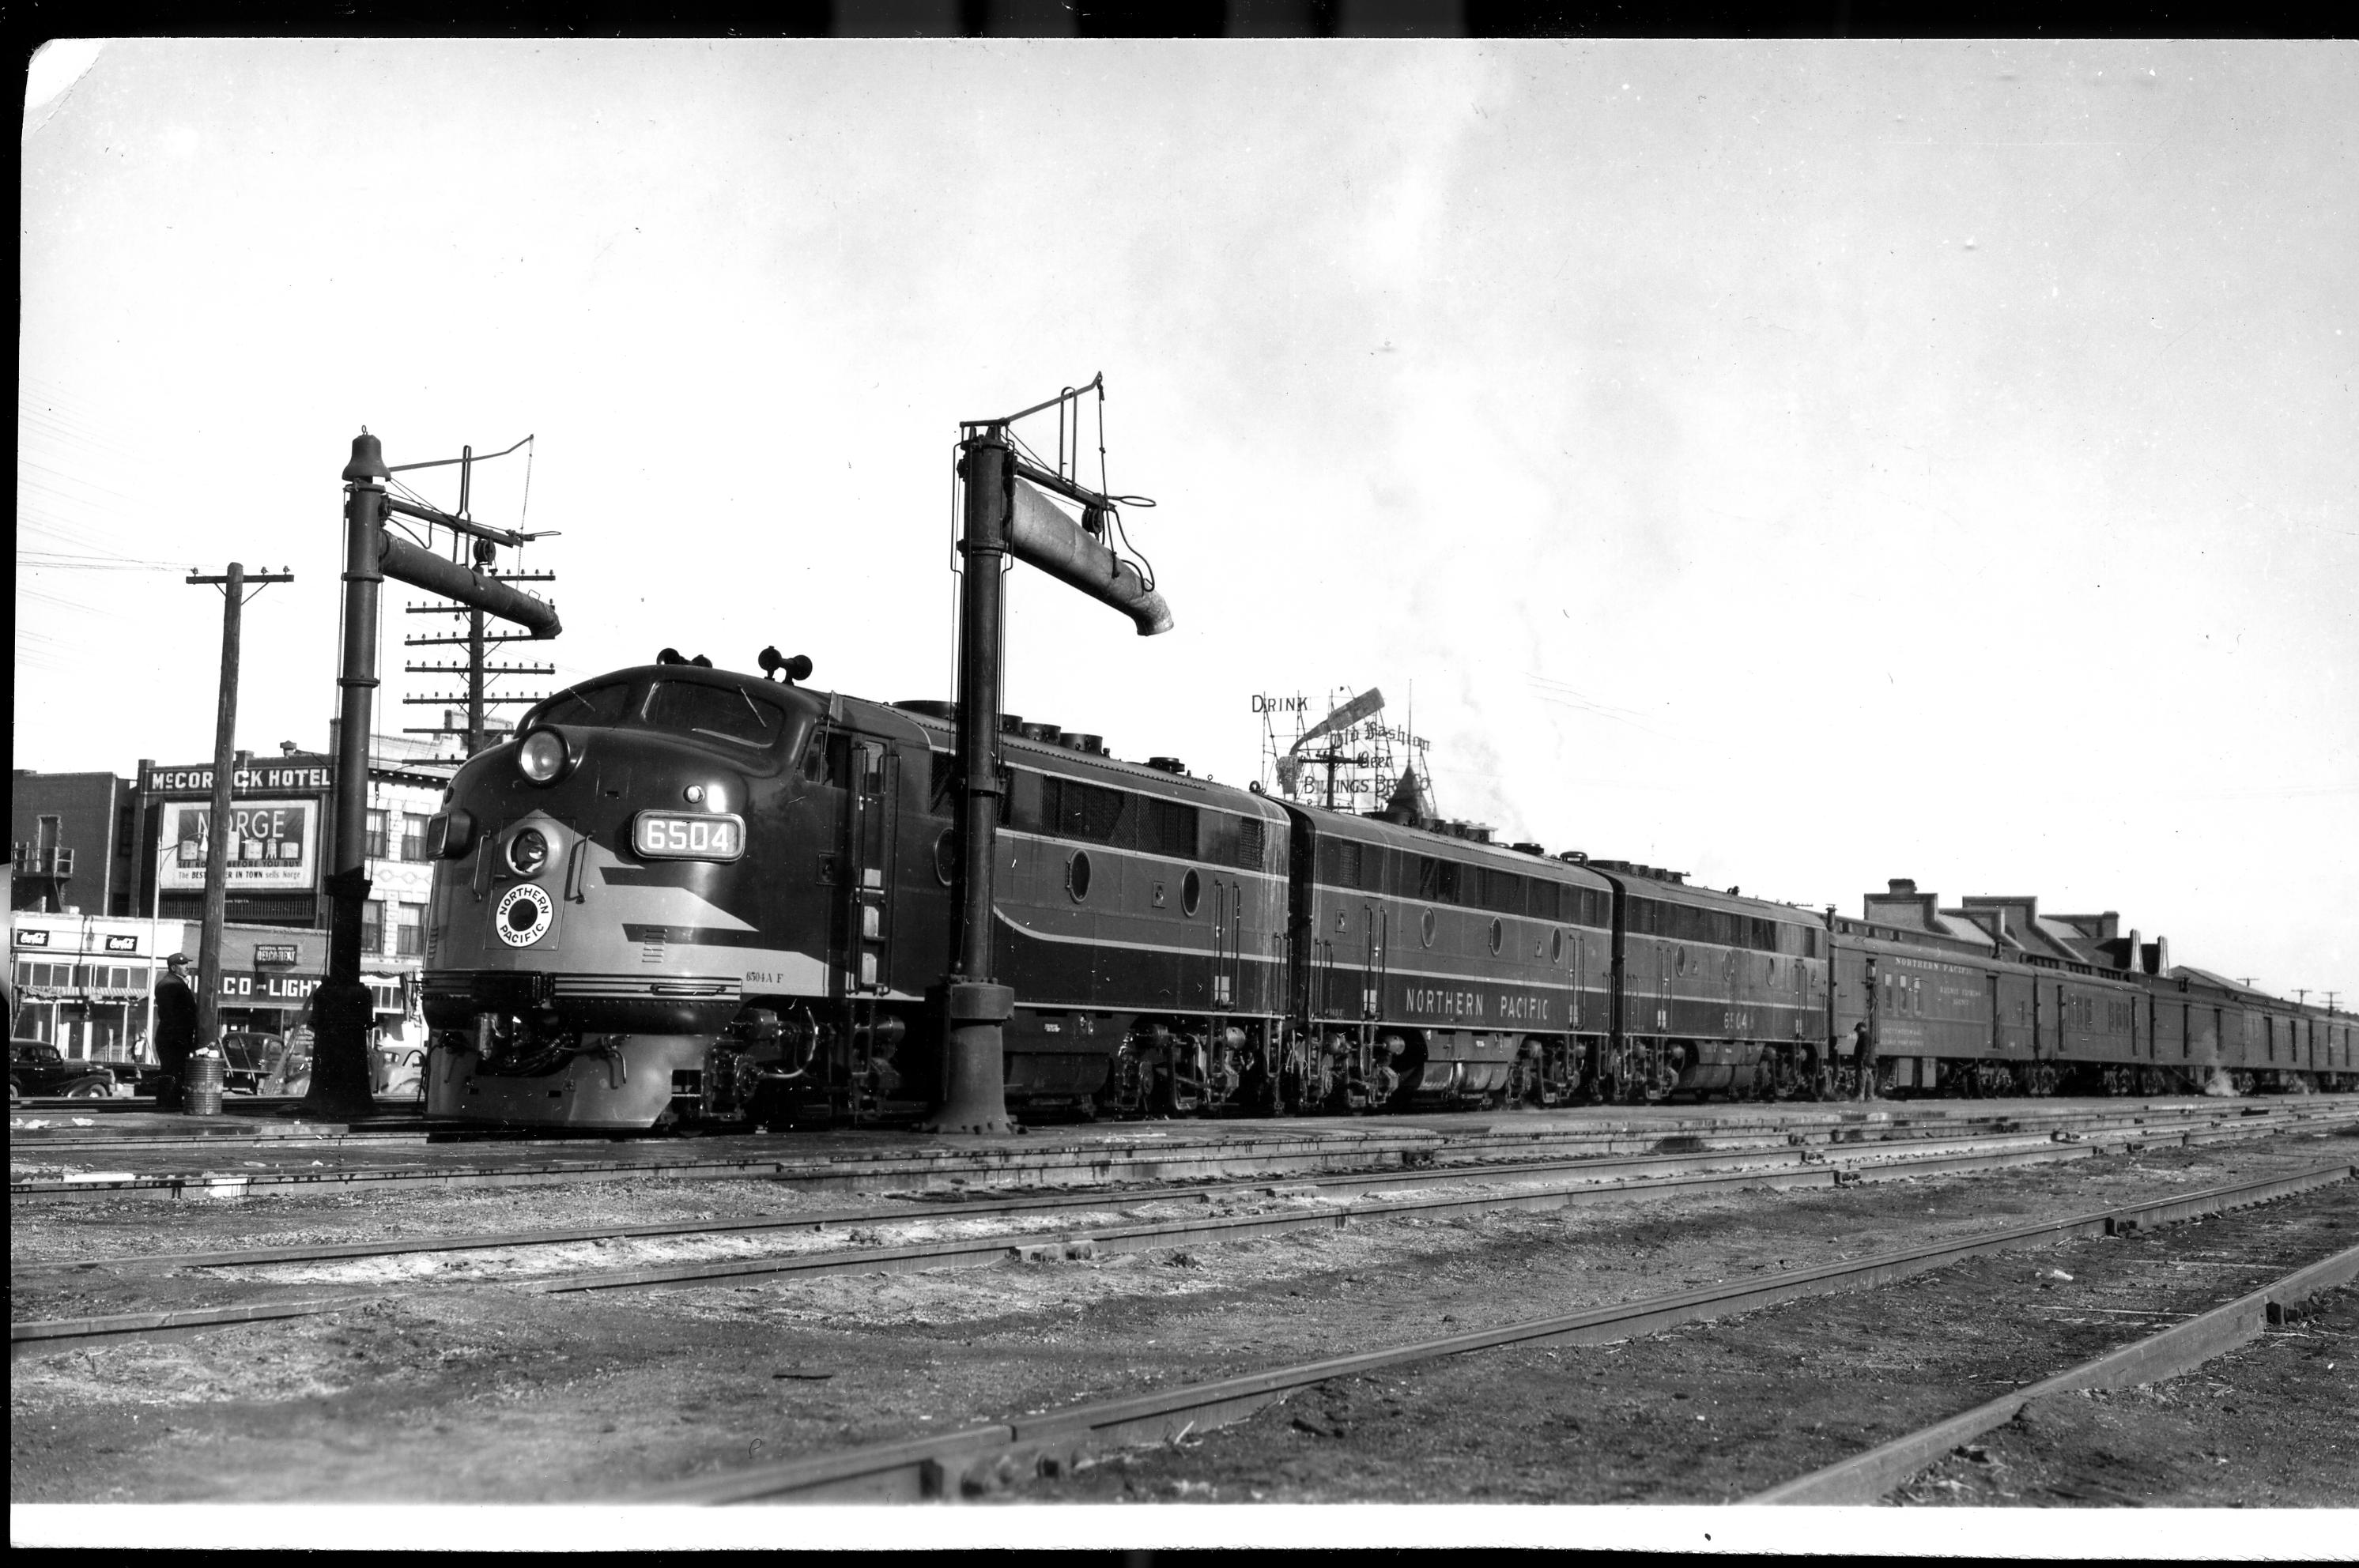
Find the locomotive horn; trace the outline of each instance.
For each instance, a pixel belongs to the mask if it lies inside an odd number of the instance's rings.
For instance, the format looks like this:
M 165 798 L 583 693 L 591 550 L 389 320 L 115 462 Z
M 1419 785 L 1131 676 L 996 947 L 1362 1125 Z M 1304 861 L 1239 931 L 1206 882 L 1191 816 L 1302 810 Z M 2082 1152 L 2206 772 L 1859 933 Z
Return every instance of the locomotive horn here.
M 1014 504 L 1007 526 L 1009 550 L 1017 557 L 1131 617 L 1143 637 L 1171 630 L 1174 621 L 1161 595 L 1146 585 L 1136 570 L 1071 519 L 1028 482 L 1017 479 L 1013 482 Z
M 806 655 L 782 656 L 774 644 L 764 648 L 758 656 L 758 665 L 766 676 L 777 676 L 790 685 L 809 677 L 813 667 L 811 660 Z

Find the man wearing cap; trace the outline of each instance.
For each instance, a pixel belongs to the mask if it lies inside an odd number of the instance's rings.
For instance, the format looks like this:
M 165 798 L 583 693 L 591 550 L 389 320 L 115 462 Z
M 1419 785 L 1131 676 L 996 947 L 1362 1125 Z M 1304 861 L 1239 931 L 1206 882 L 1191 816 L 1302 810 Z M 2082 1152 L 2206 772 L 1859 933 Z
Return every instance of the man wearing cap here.
M 178 1109 L 182 1102 L 182 1080 L 196 1043 L 199 1022 L 199 1006 L 186 978 L 190 960 L 183 954 L 174 954 L 167 959 L 168 972 L 156 989 L 156 1053 L 164 1076 L 158 1085 L 158 1108 Z
M 1876 1098 L 1877 1055 L 1876 1042 L 1867 1022 L 1864 1020 L 1855 1022 L 1854 1030 L 1854 1056 L 1856 1076 L 1855 1098 L 1863 1102 Z

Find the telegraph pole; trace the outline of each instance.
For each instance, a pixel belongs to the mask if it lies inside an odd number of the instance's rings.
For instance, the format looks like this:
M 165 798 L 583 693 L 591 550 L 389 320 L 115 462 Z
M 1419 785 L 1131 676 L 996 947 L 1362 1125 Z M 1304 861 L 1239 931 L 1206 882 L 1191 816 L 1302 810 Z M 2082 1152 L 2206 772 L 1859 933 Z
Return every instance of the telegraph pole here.
M 466 676 L 464 695 L 438 694 L 403 697 L 406 706 L 445 706 L 445 721 L 432 726 L 404 728 L 407 734 L 451 735 L 447 709 L 450 705 L 464 704 L 464 751 L 469 758 L 480 753 L 491 742 L 488 709 L 497 706 L 536 702 L 547 693 L 488 694 L 490 681 L 501 675 L 550 676 L 556 673 L 552 665 L 491 664 L 488 651 L 494 644 L 535 640 L 525 634 L 503 634 L 487 632 L 485 610 L 440 602 L 406 606 L 410 614 L 464 614 L 467 624 L 463 635 L 416 635 L 406 639 L 406 647 L 464 646 L 467 657 L 463 665 L 429 661 L 405 665 L 406 673 Z M 495 570 L 498 540 L 480 535 L 472 538 L 472 557 L 476 572 L 501 581 L 554 581 L 555 573 Z M 466 520 L 470 514 L 473 453 L 468 446 L 460 459 L 459 504 L 454 517 Z M 518 536 L 532 538 L 556 536 L 556 530 Z
M 270 584 L 293 581 L 292 574 L 261 572 L 248 577 L 240 562 L 232 561 L 223 576 L 189 575 L 186 584 L 221 587 L 225 600 L 212 795 L 210 808 L 199 964 L 199 1044 L 219 1044 L 218 1024 L 222 941 L 225 917 L 227 851 L 229 838 L 243 609 L 250 584 L 255 593 Z

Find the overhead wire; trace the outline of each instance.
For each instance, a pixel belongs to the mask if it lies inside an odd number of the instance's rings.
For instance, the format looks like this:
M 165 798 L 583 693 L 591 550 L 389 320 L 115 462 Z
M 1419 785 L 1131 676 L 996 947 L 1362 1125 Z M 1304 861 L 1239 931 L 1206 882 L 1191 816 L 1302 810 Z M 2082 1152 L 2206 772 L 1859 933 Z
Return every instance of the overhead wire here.
M 182 564 L 103 556 L 82 556 L 65 553 L 19 549 L 16 557 L 18 564 L 37 569 L 177 571 L 187 569 Z

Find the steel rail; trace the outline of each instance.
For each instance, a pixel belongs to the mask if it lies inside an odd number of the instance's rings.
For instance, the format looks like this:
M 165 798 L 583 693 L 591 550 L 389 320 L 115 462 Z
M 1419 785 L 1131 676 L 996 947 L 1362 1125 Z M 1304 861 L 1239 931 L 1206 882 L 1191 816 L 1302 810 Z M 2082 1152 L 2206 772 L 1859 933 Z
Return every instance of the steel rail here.
M 774 1498 L 802 1500 L 912 1499 L 978 1495 L 1031 1470 L 1046 1475 L 1063 1473 L 1085 1454 L 1104 1446 L 1163 1441 L 1242 1419 L 1276 1399 L 1321 1382 L 1502 1346 L 1609 1342 L 1797 1299 L 1882 1284 L 1984 1254 L 2149 1224 L 2158 1213 L 2180 1215 L 2246 1206 L 2353 1178 L 2359 1167 L 2340 1162 L 2296 1173 L 2214 1188 L 1901 1251 L 1505 1325 L 1121 1399 L 648 1487 L 628 1498 L 635 1502 L 717 1504 Z
M 2082 1390 L 2119 1389 L 2176 1377 L 2260 1337 L 2267 1327 L 2283 1321 L 2287 1309 L 2322 1291 L 2359 1279 L 2359 1247 L 2354 1247 L 2185 1322 L 1845 1460 L 1741 1500 L 1745 1505 L 1870 1505 L 1962 1444 L 2012 1421 L 2030 1403 L 2044 1397 Z
M 345 1307 L 356 1307 L 382 1298 L 382 1292 L 348 1293 L 334 1297 L 248 1303 L 219 1307 L 170 1309 L 94 1317 L 11 1323 L 11 1360 L 136 1338 L 152 1340 L 187 1337 L 217 1330 L 317 1315 Z
M 969 1176 L 1008 1182 L 1041 1173 L 1097 1173 L 1100 1180 L 1206 1173 L 1250 1162 L 1298 1170 L 1332 1168 L 1347 1161 L 1390 1157 L 1419 1162 L 1430 1159 L 1441 1142 L 1439 1133 L 1314 1132 L 1280 1129 L 1267 1136 L 1223 1141 L 1147 1142 L 1046 1150 L 1013 1149 L 963 1152 L 937 1147 L 849 1155 L 808 1149 L 724 1156 L 560 1161 L 442 1168 L 392 1166 L 246 1173 L 100 1173 L 47 1181 L 10 1182 L 10 1203 L 118 1196 L 201 1197 L 342 1188 L 383 1191 L 409 1187 L 464 1188 L 570 1184 L 636 1180 L 775 1180 L 839 1187 L 867 1185 L 893 1188 Z
M 2042 1143 L 1966 1155 L 1943 1152 L 1921 1160 L 1889 1158 L 1847 1164 L 1822 1162 L 1743 1166 L 1721 1173 L 1649 1173 L 1629 1166 L 1675 1167 L 1715 1156 L 1673 1156 L 1623 1162 L 1619 1180 L 1601 1162 L 1528 1166 L 1522 1191 L 1398 1200 L 1306 1213 L 1208 1217 L 1133 1227 L 995 1236 L 581 1272 L 492 1283 L 535 1294 L 565 1294 L 627 1289 L 691 1289 L 709 1283 L 764 1277 L 903 1272 L 988 1266 L 1039 1251 L 1138 1252 L 1190 1240 L 1219 1244 L 1300 1230 L 1343 1228 L 1376 1220 L 1704 1195 L 1730 1188 L 1794 1189 L 2089 1157 L 2097 1145 Z M 277 1298 L 239 1305 L 11 1323 L 12 1357 L 132 1338 L 151 1338 L 319 1314 L 377 1298 L 379 1293 L 292 1300 Z M 1242 1184 L 1224 1189 L 1188 1189 L 1180 1197 L 1298 1193 L 1307 1186 L 1358 1193 L 1460 1183 L 1512 1181 L 1517 1172 L 1495 1168 L 1345 1176 L 1328 1183 Z M 883 1210 L 883 1220 L 901 1223 L 1040 1209 L 1085 1211 L 1107 1206 L 1071 1195 L 934 1206 L 928 1211 Z M 270 1249 L 244 1253 L 153 1255 L 127 1261 L 221 1267 Z M 417 1248 L 353 1244 L 320 1249 L 329 1259 L 393 1255 Z M 1120 1194 L 1116 1202 L 1165 1202 L 1169 1194 Z M 483 1238 L 440 1238 L 461 1251 Z M 462 1289 L 472 1281 L 429 1282 L 428 1289 Z M 676 1235 L 678 1227 L 625 1227 Z M 1546 1175 L 1569 1172 L 1579 1179 L 1550 1183 Z M 783 1224 L 807 1224 L 820 1217 L 799 1217 Z M 101 1265 L 73 1264 L 78 1272 Z

